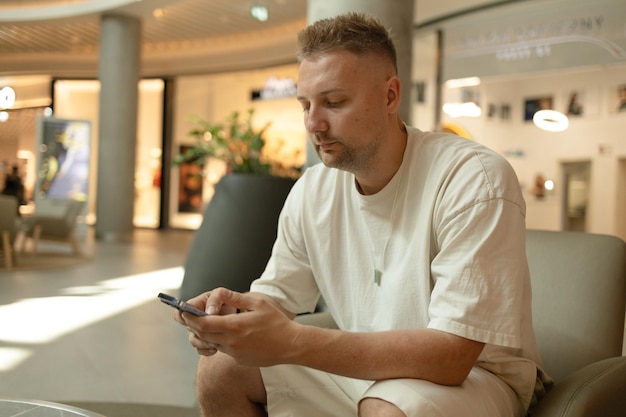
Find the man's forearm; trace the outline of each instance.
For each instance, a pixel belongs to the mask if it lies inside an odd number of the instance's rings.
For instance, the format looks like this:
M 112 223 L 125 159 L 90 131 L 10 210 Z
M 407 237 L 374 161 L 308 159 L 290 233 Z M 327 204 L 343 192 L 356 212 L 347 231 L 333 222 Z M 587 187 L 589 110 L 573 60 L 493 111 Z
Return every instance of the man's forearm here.
M 482 350 L 484 344 L 440 331 L 429 329 L 398 330 L 374 333 L 353 333 L 302 325 L 294 341 L 294 348 L 286 362 L 318 369 L 344 376 L 368 380 L 378 380 L 398 378 L 411 378 L 428 380 L 435 383 L 445 385 L 458 385 L 464 381 Z

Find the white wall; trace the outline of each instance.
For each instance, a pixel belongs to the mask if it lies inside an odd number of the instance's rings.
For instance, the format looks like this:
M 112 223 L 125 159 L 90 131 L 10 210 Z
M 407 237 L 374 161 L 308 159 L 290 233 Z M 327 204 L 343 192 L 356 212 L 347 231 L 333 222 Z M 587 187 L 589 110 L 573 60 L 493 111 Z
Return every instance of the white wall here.
M 622 201 L 624 190 L 619 190 L 620 177 L 619 160 L 626 158 L 626 112 L 617 113 L 617 87 L 626 83 L 626 65 L 618 65 L 610 67 L 598 67 L 548 73 L 522 77 L 518 75 L 507 78 L 483 79 L 480 86 L 476 87 L 483 112 L 479 118 L 461 118 L 453 119 L 444 115 L 443 122 L 452 122 L 466 129 L 474 139 L 506 156 L 516 171 L 525 193 L 528 207 L 527 223 L 530 228 L 559 230 L 561 218 L 560 213 L 563 186 L 561 179 L 561 162 L 590 161 L 592 166 L 590 204 L 587 216 L 587 232 L 621 235 L 620 219 L 626 214 Z M 553 96 L 555 109 L 566 113 L 568 97 L 572 91 L 578 91 L 583 105 L 583 116 L 570 116 L 570 127 L 564 132 L 553 133 L 541 130 L 532 123 L 523 121 L 525 99 L 543 96 Z M 537 173 L 555 181 L 557 187 L 543 199 L 539 200 L 529 193 Z M 489 118 L 486 113 L 489 104 L 494 104 L 498 108 L 503 104 L 511 105 L 510 119 L 504 120 L 499 115 Z M 460 94 L 459 90 L 444 89 L 444 101 L 458 101 Z

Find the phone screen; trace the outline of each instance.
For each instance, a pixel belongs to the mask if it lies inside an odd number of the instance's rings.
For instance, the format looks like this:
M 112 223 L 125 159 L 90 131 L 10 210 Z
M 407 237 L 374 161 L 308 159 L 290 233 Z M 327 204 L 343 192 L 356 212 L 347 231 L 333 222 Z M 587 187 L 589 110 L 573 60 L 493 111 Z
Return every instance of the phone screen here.
M 205 312 L 185 302 L 167 294 L 159 293 L 158 297 L 162 302 L 171 306 L 181 311 L 187 312 L 193 314 L 197 316 L 205 316 L 209 315 Z

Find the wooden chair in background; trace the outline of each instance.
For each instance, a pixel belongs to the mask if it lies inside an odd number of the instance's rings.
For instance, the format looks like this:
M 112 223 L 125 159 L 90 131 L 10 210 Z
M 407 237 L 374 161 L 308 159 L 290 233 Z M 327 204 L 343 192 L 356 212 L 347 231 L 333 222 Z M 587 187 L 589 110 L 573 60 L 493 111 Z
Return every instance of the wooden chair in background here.
M 18 206 L 19 208 L 17 197 L 5 195 L 0 195 L 0 231 L 1 239 L 0 252 L 2 255 L 6 269 L 11 269 L 15 264 L 15 249 L 14 245 L 18 231 Z

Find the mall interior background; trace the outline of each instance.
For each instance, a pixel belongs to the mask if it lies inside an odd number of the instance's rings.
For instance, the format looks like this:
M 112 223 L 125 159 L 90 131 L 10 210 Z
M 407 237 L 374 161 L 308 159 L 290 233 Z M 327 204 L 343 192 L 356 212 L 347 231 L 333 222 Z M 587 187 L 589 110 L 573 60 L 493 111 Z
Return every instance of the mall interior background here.
M 626 5 L 622 0 L 601 0 L 583 4 L 574 0 L 536 0 L 509 2 L 490 2 L 477 0 L 449 2 L 449 9 L 424 1 L 416 1 L 412 84 L 411 123 L 424 130 L 452 129 L 484 144 L 504 155 L 516 170 L 527 200 L 527 227 L 554 230 L 578 230 L 616 235 L 626 239 L 626 111 L 619 111 L 619 91 L 626 83 L 626 27 L 622 18 Z M 172 167 L 170 189 L 163 193 L 158 179 L 165 154 L 178 155 L 181 146 L 190 145 L 191 114 L 213 121 L 222 121 L 233 111 L 255 110 L 255 125 L 271 124 L 268 136 L 271 148 L 287 160 L 304 164 L 306 143 L 300 107 L 293 96 L 254 101 L 252 92 L 262 90 L 278 79 L 282 84 L 297 83 L 296 61 L 274 66 L 240 70 L 187 73 L 168 77 L 151 76 L 141 81 L 140 90 L 135 187 L 135 226 L 197 229 L 202 214 L 179 210 L 177 197 L 180 185 L 177 168 Z M 69 67 L 66 76 L 42 74 L 13 74 L 3 71 L 0 63 L 0 87 L 11 83 L 24 108 L 10 110 L 6 124 L 22 119 L 19 130 L 0 138 L 0 164 L 21 164 L 30 194 L 36 178 L 37 118 L 52 104 L 55 118 L 90 121 L 92 129 L 92 165 L 87 222 L 93 222 L 95 213 L 99 82 L 93 77 L 77 77 Z M 569 128 L 561 133 L 540 130 L 527 118 L 528 105 L 547 98 L 554 109 L 567 113 L 573 96 L 582 110 L 569 115 Z M 444 104 L 457 104 L 473 102 L 481 109 L 480 115 L 453 117 L 441 110 Z M 205 204 L 210 200 L 213 185 L 223 173 L 223 166 L 212 162 L 202 189 Z M 170 135 L 163 132 L 163 115 L 167 86 L 172 86 L 173 119 Z M 452 88 L 445 81 L 479 76 L 480 84 Z M 160 201 L 166 195 L 170 214 L 166 224 L 161 224 Z M 555 188 L 536 191 L 537 178 L 552 181 Z M 470 12 L 455 14 L 455 7 Z M 163 136 L 171 137 L 163 149 Z

